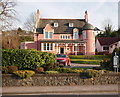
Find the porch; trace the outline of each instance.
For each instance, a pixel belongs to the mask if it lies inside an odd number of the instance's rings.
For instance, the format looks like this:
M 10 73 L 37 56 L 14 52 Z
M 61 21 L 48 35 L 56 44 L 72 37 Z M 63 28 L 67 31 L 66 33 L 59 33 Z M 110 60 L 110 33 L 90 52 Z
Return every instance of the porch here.
M 40 46 L 41 50 L 41 51 L 54 53 L 57 54 L 61 54 L 76 55 L 82 55 L 80 54 L 86 55 L 86 42 L 85 41 L 77 40 L 42 40 L 40 41 L 41 45 L 40 44 L 41 48 Z

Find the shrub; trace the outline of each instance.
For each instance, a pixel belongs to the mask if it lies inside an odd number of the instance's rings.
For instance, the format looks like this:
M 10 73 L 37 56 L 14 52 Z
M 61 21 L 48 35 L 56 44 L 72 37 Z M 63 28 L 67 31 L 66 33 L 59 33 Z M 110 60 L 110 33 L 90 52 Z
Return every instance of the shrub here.
M 38 69 L 37 67 L 35 71 L 38 73 L 43 73 L 44 72 L 44 68 L 42 67 L 38 67 Z
M 59 64 L 53 63 L 49 63 L 51 64 L 47 64 L 43 66 L 46 72 L 47 71 L 53 71 L 57 69 L 58 67 L 59 69 Z
M 101 61 L 100 64 L 102 68 L 108 69 L 108 70 L 112 68 L 111 62 L 110 59 L 105 59 Z
M 42 66 L 43 65 L 51 63 L 55 63 L 56 62 L 55 57 L 55 55 L 51 53 L 44 52 L 38 51 L 32 49 L 28 50 L 22 49 L 3 49 L 2 52 L 2 65 L 5 66 L 9 66 L 13 65 L 18 67 L 20 69 L 27 69 L 25 68 L 29 69 L 33 69 L 32 70 L 37 68 L 38 67 Z
M 47 71 L 44 73 L 49 74 L 58 74 L 60 72 L 56 71 Z
M 30 70 L 20 70 L 13 72 L 13 73 L 22 79 L 31 77 L 32 76 L 36 73 L 35 72 Z
M 99 77 L 103 72 L 97 70 L 87 69 L 89 70 L 84 70 L 84 71 L 80 73 L 80 77 L 85 78 L 90 78 Z
M 7 69 L 8 67 L 8 72 L 10 73 L 14 73 L 12 72 L 18 71 L 18 67 L 16 66 L 8 66 Z
M 3 73 L 7 74 L 8 72 L 8 68 L 6 67 L 2 67 L 2 73 L 5 74 Z
M 73 69 L 69 68 L 58 68 L 57 71 L 61 73 L 75 73 L 75 71 Z

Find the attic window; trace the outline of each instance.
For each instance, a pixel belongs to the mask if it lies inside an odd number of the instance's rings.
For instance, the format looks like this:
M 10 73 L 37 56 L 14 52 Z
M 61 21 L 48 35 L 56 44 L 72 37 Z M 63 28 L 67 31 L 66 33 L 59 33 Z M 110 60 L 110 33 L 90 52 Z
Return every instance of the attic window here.
M 58 23 L 54 23 L 54 27 L 58 27 Z
M 69 27 L 73 27 L 73 23 L 69 23 Z

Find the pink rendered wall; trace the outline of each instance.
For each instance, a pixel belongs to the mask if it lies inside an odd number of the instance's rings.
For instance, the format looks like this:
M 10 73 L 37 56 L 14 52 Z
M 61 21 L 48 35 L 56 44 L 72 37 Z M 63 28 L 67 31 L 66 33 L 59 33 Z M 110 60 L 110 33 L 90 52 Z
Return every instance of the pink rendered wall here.
M 95 53 L 95 37 L 93 33 L 93 30 L 87 30 L 82 32 L 86 32 L 86 39 L 85 39 L 87 43 L 86 44 L 86 54 L 89 55 L 94 55 Z

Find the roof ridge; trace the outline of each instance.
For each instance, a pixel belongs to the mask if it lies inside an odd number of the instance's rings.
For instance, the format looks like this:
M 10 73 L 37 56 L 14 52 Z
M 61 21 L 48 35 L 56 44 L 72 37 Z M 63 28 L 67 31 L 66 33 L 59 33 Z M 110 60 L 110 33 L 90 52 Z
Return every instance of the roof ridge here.
M 46 19 L 59 20 L 86 20 L 84 19 L 72 18 L 39 18 L 42 19 Z

